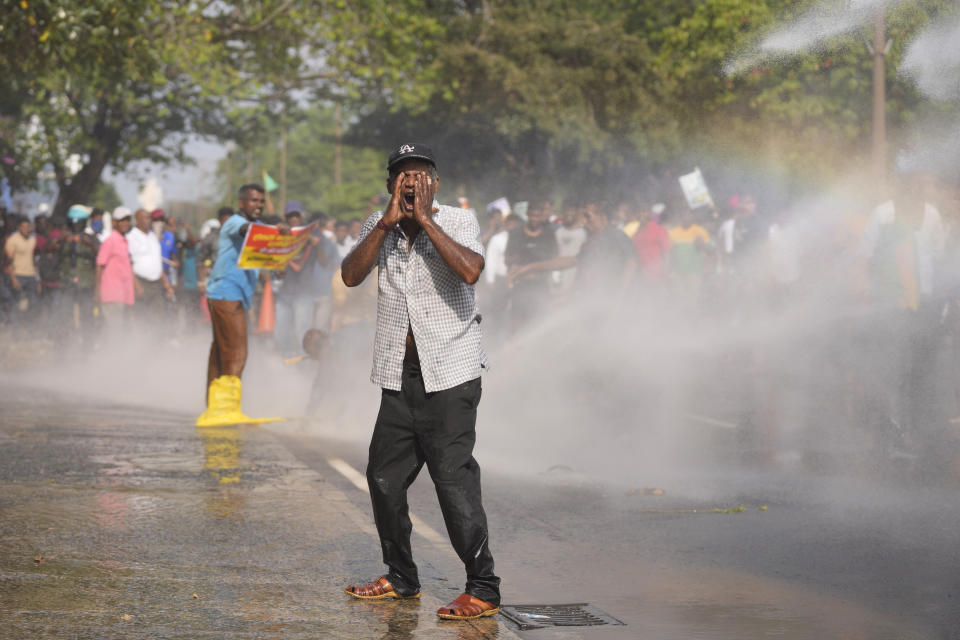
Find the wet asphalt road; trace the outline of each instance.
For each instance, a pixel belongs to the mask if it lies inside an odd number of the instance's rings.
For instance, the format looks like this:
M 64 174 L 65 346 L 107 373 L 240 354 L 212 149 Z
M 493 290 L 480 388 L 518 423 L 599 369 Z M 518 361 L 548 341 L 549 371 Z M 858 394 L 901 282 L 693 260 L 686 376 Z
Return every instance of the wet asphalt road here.
M 421 567 L 425 598 L 420 602 L 357 602 L 341 593 L 346 583 L 379 575 L 378 549 L 363 483 L 364 446 L 317 436 L 308 423 L 284 423 L 262 428 L 194 429 L 191 416 L 62 398 L 37 406 L 26 391 L 8 388 L 0 396 L 0 627 L 8 638 L 551 638 L 960 638 L 960 502 L 956 484 L 908 485 L 854 476 L 809 474 L 779 467 L 718 466 L 682 484 L 664 486 L 665 495 L 639 495 L 629 487 L 557 468 L 521 477 L 485 473 L 484 488 L 493 546 L 507 604 L 590 603 L 626 625 L 522 631 L 502 617 L 467 623 L 437 621 L 433 611 L 462 589 L 462 570 L 446 541 L 438 506 L 425 472 L 411 490 L 415 552 Z M 709 496 L 688 489 L 694 485 L 710 485 Z

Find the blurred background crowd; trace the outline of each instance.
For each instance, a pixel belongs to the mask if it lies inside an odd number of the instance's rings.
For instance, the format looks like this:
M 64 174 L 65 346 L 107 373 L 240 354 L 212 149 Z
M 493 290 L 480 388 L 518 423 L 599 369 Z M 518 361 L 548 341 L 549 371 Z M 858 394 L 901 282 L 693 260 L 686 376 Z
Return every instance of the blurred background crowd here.
M 735 191 L 691 209 L 673 184 L 651 198 L 626 197 L 616 201 L 543 198 L 512 202 L 504 197 L 476 210 L 463 195 L 455 203 L 479 219 L 487 264 L 477 288 L 488 350 L 508 355 L 527 344 L 543 358 L 563 359 L 543 337 L 575 333 L 583 344 L 598 343 L 611 332 L 623 346 L 662 343 L 686 359 L 707 341 L 711 355 L 702 361 L 712 394 L 729 395 L 727 378 L 734 377 L 754 389 L 738 401 L 734 423 L 761 429 L 751 437 L 766 438 L 775 399 L 792 388 L 804 397 L 806 420 L 815 423 L 842 421 L 870 431 L 870 440 L 884 455 L 913 458 L 952 442 L 960 417 L 955 375 L 960 368 L 960 211 L 956 188 L 923 174 L 902 174 L 884 194 L 848 189 L 841 194 L 792 200 Z M 196 222 L 180 221 L 160 210 L 74 206 L 63 217 L 25 217 L 3 211 L 3 277 L 0 281 L 0 322 L 16 347 L 84 356 L 138 333 L 163 348 L 176 347 L 183 336 L 210 331 L 203 291 L 217 254 L 218 228 L 234 209 L 225 206 Z M 374 195 L 362 214 L 338 220 L 292 201 L 266 207 L 263 223 L 314 224 L 317 238 L 281 272 L 263 271 L 249 326 L 256 328 L 256 347 L 289 364 L 307 356 L 322 360 L 311 407 L 347 363 L 368 365 L 376 303 L 375 277 L 353 290 L 343 286 L 338 265 L 356 241 L 365 216 L 387 204 L 387 196 Z M 132 277 L 135 296 L 124 300 L 114 281 Z M 302 346 L 309 331 L 313 337 L 309 355 Z M 636 370 L 643 368 L 641 351 L 635 351 Z

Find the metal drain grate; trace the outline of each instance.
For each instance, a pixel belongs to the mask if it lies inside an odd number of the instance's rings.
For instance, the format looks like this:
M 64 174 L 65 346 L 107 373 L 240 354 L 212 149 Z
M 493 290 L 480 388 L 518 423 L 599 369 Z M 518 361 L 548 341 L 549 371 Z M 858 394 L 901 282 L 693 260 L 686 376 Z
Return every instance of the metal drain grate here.
M 626 626 L 623 622 L 587 603 L 578 603 L 574 604 L 540 605 L 501 605 L 500 614 L 518 625 L 521 631 L 549 627 L 583 627 L 607 625 L 617 625 Z

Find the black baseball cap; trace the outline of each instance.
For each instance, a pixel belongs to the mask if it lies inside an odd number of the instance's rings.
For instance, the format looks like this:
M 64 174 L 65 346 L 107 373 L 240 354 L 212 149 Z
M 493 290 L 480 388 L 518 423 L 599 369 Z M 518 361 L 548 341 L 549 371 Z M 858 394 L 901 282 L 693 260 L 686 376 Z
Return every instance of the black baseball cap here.
M 433 152 L 428 146 L 418 143 L 406 143 L 401 145 L 389 155 L 387 167 L 389 172 L 393 167 L 399 163 L 411 159 L 418 159 L 428 162 L 436 168 L 436 161 Z

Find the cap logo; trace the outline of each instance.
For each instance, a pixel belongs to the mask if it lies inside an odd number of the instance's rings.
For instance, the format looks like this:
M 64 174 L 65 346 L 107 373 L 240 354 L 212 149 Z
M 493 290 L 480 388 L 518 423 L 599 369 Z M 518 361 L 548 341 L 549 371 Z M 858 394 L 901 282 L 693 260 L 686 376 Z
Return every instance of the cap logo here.
M 398 151 L 399 154 L 409 153 L 414 151 L 414 147 L 410 145 L 402 145 Z

